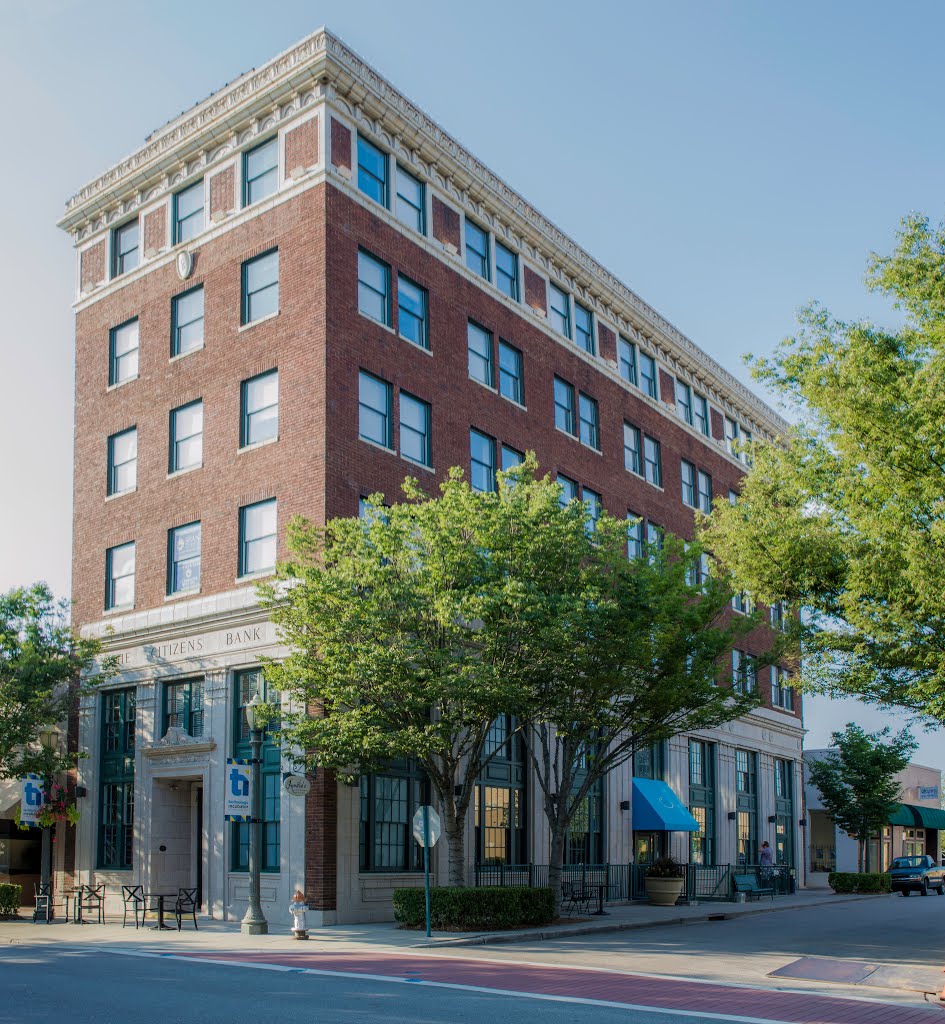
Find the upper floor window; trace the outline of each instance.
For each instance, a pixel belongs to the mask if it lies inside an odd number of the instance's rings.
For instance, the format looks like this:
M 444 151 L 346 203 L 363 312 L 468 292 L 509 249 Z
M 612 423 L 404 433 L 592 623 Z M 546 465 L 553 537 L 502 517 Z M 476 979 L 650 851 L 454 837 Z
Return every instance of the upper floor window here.
M 500 338 L 499 345 L 499 384 L 500 394 L 514 402 L 520 405 L 524 405 L 524 398 L 522 353 L 516 348 Z
M 173 473 L 202 466 L 203 404 L 201 399 L 170 411 L 169 473 Z
M 490 280 L 490 266 L 489 233 L 467 218 L 465 222 L 466 266 L 473 272 L 486 280 Z
M 713 492 L 712 487 L 712 480 L 711 475 L 701 470 L 698 473 L 698 506 L 701 511 L 707 515 L 712 513 Z
M 774 664 L 771 668 L 772 700 L 772 706 L 793 712 L 793 689 L 791 685 L 790 676 L 780 667 Z
M 244 576 L 269 571 L 275 568 L 277 548 L 277 506 L 276 499 L 269 499 L 239 508 L 239 535 L 238 576 Z
M 625 469 L 642 476 L 642 457 L 641 434 L 640 429 L 624 421 L 624 451 Z
M 725 417 L 725 443 L 727 451 L 731 454 L 737 456 L 736 448 L 739 442 L 740 430 L 738 422 L 728 417 Z
M 756 684 L 756 665 L 754 657 L 738 649 L 732 649 L 732 686 L 736 693 L 747 694 L 754 692 Z
M 687 423 L 692 424 L 693 420 L 692 391 L 691 387 L 683 381 L 676 379 L 675 384 L 676 406 L 678 415 Z
M 628 556 L 631 559 L 642 559 L 644 551 L 644 521 L 633 512 L 627 512 L 627 518 Z
M 361 313 L 387 326 L 391 326 L 391 279 L 389 266 L 363 250 L 358 251 L 358 308 Z
M 519 284 L 518 255 L 497 240 L 495 248 L 496 270 L 496 284 L 501 292 L 515 301 L 519 301 Z
M 549 320 L 552 327 L 561 334 L 569 338 L 571 337 L 571 323 L 570 296 L 565 292 L 553 284 L 549 284 Z
M 555 427 L 573 436 L 577 434 L 577 429 L 575 419 L 575 399 L 573 386 L 557 377 L 554 377 L 554 397 Z
M 404 457 L 414 462 L 427 467 L 432 466 L 431 421 L 431 405 L 401 390 L 400 395 L 400 451 Z
M 428 314 L 428 300 L 426 290 L 401 274 L 398 277 L 398 329 L 401 337 L 425 349 L 429 349 Z
M 468 372 L 470 377 L 489 387 L 494 387 L 493 346 L 493 337 L 491 333 L 472 321 L 468 321 L 467 335 L 468 357 Z
M 370 441 L 389 449 L 393 449 L 392 396 L 392 389 L 390 384 L 362 370 L 359 375 L 359 435 L 361 439 Z
M 395 214 L 400 221 L 422 234 L 426 234 L 425 199 L 425 189 L 423 183 L 398 164 L 396 168 L 396 199 Z
M 137 317 L 111 329 L 109 339 L 109 385 L 116 385 L 138 377 L 139 361 L 139 323 Z
M 200 590 L 201 558 L 201 525 L 199 521 L 171 529 L 168 533 L 168 557 L 167 590 L 168 595 Z
M 751 614 L 753 610 L 752 600 L 746 592 L 742 591 L 734 592 L 732 599 L 732 606 L 733 610 L 746 615 Z
M 755 753 L 746 750 L 736 749 L 736 791 L 752 795 L 755 791 Z
M 693 464 L 685 460 L 681 460 L 681 472 L 682 500 L 685 505 L 692 507 L 696 507 L 696 472 Z
M 769 611 L 770 623 L 772 627 L 781 631 L 787 631 L 788 627 L 788 620 L 785 603 L 782 601 L 776 601 L 770 606 Z
M 388 155 L 359 134 L 357 142 L 358 164 L 358 188 L 372 199 L 384 207 L 388 207 L 389 169 Z
M 579 434 L 581 442 L 594 449 L 600 449 L 599 436 L 599 414 L 597 401 L 582 392 L 579 396 Z
M 524 457 L 523 453 L 507 445 L 503 444 L 501 448 L 501 468 L 503 472 L 522 464 Z
M 241 413 L 240 446 L 245 447 L 278 438 L 278 413 L 279 409 L 278 370 L 273 369 L 241 382 Z
M 278 249 L 273 249 L 242 263 L 242 323 L 245 325 L 277 313 L 279 309 L 279 258 Z
M 204 344 L 204 290 L 202 284 L 172 298 L 171 320 L 172 324 L 171 357 L 182 355 L 202 348 Z
M 274 137 L 243 153 L 242 163 L 243 173 L 243 207 L 248 206 L 275 193 L 278 188 L 278 138 Z
M 621 336 L 618 340 L 618 369 L 621 376 L 636 387 L 638 383 L 637 360 L 637 350 L 635 345 Z
M 134 270 L 139 264 L 139 220 L 135 219 L 114 229 L 112 233 L 112 276 L 116 277 Z
M 574 323 L 575 329 L 575 341 L 578 346 L 591 355 L 595 354 L 595 347 L 593 333 L 593 317 L 591 311 L 576 302 Z
M 693 424 L 706 436 L 710 436 L 710 425 L 708 403 L 705 396 L 695 393 L 693 397 Z
M 109 548 L 106 552 L 106 569 L 105 610 L 133 607 L 135 598 L 135 542 L 130 542 Z
M 174 245 L 188 241 L 200 233 L 204 228 L 204 211 L 205 195 L 203 179 L 174 194 L 173 201 L 173 237 Z
M 660 441 L 644 434 L 644 476 L 650 483 L 662 487 L 661 452 Z
M 470 483 L 473 490 L 484 492 L 488 492 L 497 490 L 496 471 L 496 443 L 493 438 L 474 429 L 470 429 Z
M 588 532 L 593 532 L 599 519 L 603 509 L 602 498 L 600 494 L 585 487 L 583 489 L 582 498 L 588 510 Z
M 108 468 L 107 487 L 107 495 L 120 494 L 136 490 L 137 444 L 137 428 L 133 427 L 127 430 L 112 435 L 108 438 L 107 447 Z
M 164 684 L 164 732 L 173 727 L 180 729 L 193 738 L 203 737 L 203 679 L 196 679 L 180 682 Z
M 640 350 L 639 353 L 639 359 L 640 389 L 650 397 L 655 399 L 658 397 L 657 386 L 657 374 L 656 363 L 653 357 Z
M 561 474 L 558 474 L 556 480 L 561 489 L 559 495 L 559 505 L 563 508 L 567 506 L 570 502 L 578 499 L 578 486 L 575 481 Z

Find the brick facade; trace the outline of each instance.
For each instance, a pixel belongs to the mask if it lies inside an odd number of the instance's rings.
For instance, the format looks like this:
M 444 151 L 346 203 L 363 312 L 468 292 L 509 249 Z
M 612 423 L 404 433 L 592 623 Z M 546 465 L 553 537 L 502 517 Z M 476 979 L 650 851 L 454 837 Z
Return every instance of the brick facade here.
M 143 219 L 144 249 L 145 254 L 149 256 L 157 254 L 167 246 L 167 222 L 168 214 L 167 205 L 165 204 L 145 215 Z
M 236 205 L 235 186 L 235 169 L 231 166 L 210 177 L 209 188 L 210 199 L 209 203 L 210 219 L 214 221 L 233 211 Z
M 285 138 L 285 166 L 287 175 L 292 175 L 299 171 L 303 171 L 316 165 L 318 161 L 318 116 L 309 119 L 297 128 L 287 132 Z
M 108 241 L 104 238 L 82 252 L 80 258 L 80 287 L 83 291 L 105 280 L 106 276 L 107 251 Z

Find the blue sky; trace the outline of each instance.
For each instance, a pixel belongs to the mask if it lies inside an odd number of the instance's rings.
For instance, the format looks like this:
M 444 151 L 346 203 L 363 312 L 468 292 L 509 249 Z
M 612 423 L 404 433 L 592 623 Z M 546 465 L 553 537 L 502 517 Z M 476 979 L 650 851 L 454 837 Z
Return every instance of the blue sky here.
M 138 147 L 149 131 L 325 23 L 586 249 L 731 371 L 749 381 L 741 356 L 765 353 L 792 330 L 796 308 L 817 298 L 842 317 L 893 320 L 886 302 L 862 290 L 868 252 L 890 249 L 900 217 L 916 209 L 940 220 L 945 149 L 937 42 L 945 36 L 945 6 L 927 1 L 900 5 L 860 2 L 770 4 L 633 0 L 567 5 L 550 0 L 513 3 L 333 2 L 218 0 L 130 4 L 100 0 L 0 0 L 0 89 L 6 97 L 0 216 L 0 409 L 5 469 L 0 490 L 0 589 L 41 577 L 66 594 L 70 578 L 74 264 L 70 241 L 54 227 L 66 198 L 92 177 Z M 812 701 L 807 720 L 813 746 L 853 717 L 872 728 L 881 718 L 857 704 L 835 706 Z M 945 767 L 941 735 L 925 738 L 916 760 Z

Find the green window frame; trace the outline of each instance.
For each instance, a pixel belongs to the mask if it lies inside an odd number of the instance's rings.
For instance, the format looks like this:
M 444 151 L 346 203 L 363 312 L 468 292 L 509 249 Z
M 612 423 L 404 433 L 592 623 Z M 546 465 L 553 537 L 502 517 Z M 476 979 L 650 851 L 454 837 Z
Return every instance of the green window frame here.
M 522 464 L 524 460 L 524 454 L 508 445 L 503 444 L 501 447 L 501 468 L 503 472 Z
M 426 217 L 425 184 L 397 163 L 396 168 L 396 193 L 395 214 L 398 220 L 415 230 L 422 235 L 426 235 Z
M 523 358 L 521 351 L 504 340 L 499 339 L 499 390 L 501 395 L 519 405 L 524 406 Z
M 716 860 L 716 816 L 715 812 L 716 796 L 716 785 L 715 744 L 706 741 L 689 738 L 689 809 L 700 826 L 699 832 L 690 833 L 690 864 L 714 865 Z
M 640 383 L 640 390 L 645 394 L 654 399 L 658 398 L 657 387 L 657 372 L 655 359 L 640 349 L 638 356 Z
M 240 439 L 240 447 L 243 448 L 277 439 L 279 435 L 279 388 L 278 369 L 271 369 L 241 382 Z
M 495 249 L 496 271 L 496 285 L 501 292 L 514 301 L 519 301 L 520 297 L 519 274 L 519 267 L 518 254 L 496 240 Z
M 560 334 L 570 339 L 572 334 L 571 321 L 571 302 L 570 295 L 552 283 L 549 283 L 549 304 L 548 317 L 552 328 Z
M 600 451 L 599 426 L 599 413 L 597 400 L 580 391 L 578 404 L 579 412 L 579 434 L 581 442 L 596 451 Z
M 107 495 L 110 496 L 132 492 L 136 489 L 137 449 L 137 427 L 132 427 L 109 436 L 107 443 Z
M 275 568 L 277 552 L 277 500 L 274 497 L 239 508 L 238 577 L 270 572 Z
M 429 349 L 428 298 L 427 290 L 402 274 L 398 274 L 398 332 L 401 337 L 423 349 Z
M 106 552 L 105 610 L 133 607 L 135 598 L 136 543 L 132 541 L 108 548 Z
M 634 386 L 638 386 L 637 357 L 637 349 L 635 344 L 621 336 L 618 340 L 618 370 L 621 376 Z
M 644 433 L 643 438 L 643 475 L 648 482 L 658 487 L 662 487 L 661 448 L 660 442 Z
M 588 517 L 587 532 L 592 533 L 596 527 L 598 521 L 603 510 L 602 496 L 598 493 L 584 486 L 582 493 L 582 499 L 588 510 Z
M 241 322 L 243 326 L 277 314 L 279 310 L 279 248 L 273 248 L 244 262 L 241 268 Z
M 712 479 L 710 474 L 703 470 L 699 470 L 697 476 L 697 505 L 700 510 L 707 515 L 712 513 L 713 494 Z
M 173 197 L 173 244 L 179 244 L 190 240 L 202 232 L 205 225 L 204 211 L 205 207 L 205 181 L 201 179 L 191 185 L 175 193 Z
M 465 260 L 467 268 L 487 281 L 491 280 L 490 269 L 490 241 L 488 231 L 467 218 L 465 222 Z
M 406 459 L 426 467 L 432 467 L 431 408 L 430 404 L 404 391 L 400 391 L 400 454 Z
M 685 422 L 692 425 L 693 421 L 693 414 L 692 391 L 691 386 L 677 378 L 675 381 L 675 390 L 676 408 L 678 416 Z
M 200 738 L 204 735 L 203 677 L 184 680 L 165 682 L 163 690 L 163 703 L 162 734 L 166 734 L 167 730 L 172 727 L 180 728 L 192 738 Z
M 113 229 L 112 234 L 112 277 L 114 278 L 130 272 L 138 267 L 140 255 L 139 244 L 140 238 L 139 219 L 135 218 Z
M 693 423 L 700 431 L 704 436 L 710 436 L 710 425 L 708 403 L 706 397 L 694 392 L 693 399 Z
M 681 471 L 681 492 L 682 502 L 686 505 L 693 508 L 696 508 L 696 473 L 695 466 L 685 459 L 681 459 L 680 463 Z
M 657 741 L 634 750 L 633 761 L 633 769 L 632 773 L 634 777 L 655 780 L 663 780 L 665 773 L 665 751 L 663 742 Z
M 627 524 L 628 558 L 633 559 L 643 558 L 644 548 L 644 520 L 634 512 L 628 511 L 626 516 Z
M 198 285 L 173 297 L 171 305 L 171 358 L 177 357 L 202 349 L 204 345 L 204 285 Z
M 795 816 L 794 793 L 794 762 L 784 759 L 775 759 L 774 764 L 775 786 L 775 863 L 779 865 L 794 865 L 794 824 Z
M 393 445 L 392 387 L 390 383 L 362 369 L 359 373 L 359 438 L 391 450 Z
M 468 375 L 473 379 L 485 385 L 490 388 L 494 388 L 493 333 L 470 319 L 467 324 L 467 357 Z
M 526 759 L 521 734 L 514 732 L 518 724 L 511 715 L 499 715 L 491 725 L 484 749 L 491 758 L 479 775 L 474 791 L 475 861 L 477 866 L 508 864 L 524 864 L 528 862 L 528 828 L 526 786 Z
M 484 492 L 493 492 L 497 490 L 496 469 L 496 443 L 495 439 L 475 429 L 470 429 L 470 484 L 473 490 Z
M 389 157 L 385 152 L 358 133 L 357 142 L 357 159 L 358 189 L 370 198 L 385 208 L 389 207 Z
M 139 318 L 134 317 L 109 330 L 109 387 L 138 378 L 139 373 Z
M 201 467 L 203 463 L 203 400 L 199 399 L 185 405 L 172 409 L 169 415 L 169 449 L 168 472 L 171 474 Z
M 575 412 L 575 399 L 574 386 L 555 375 L 553 386 L 554 408 L 554 420 L 556 428 L 572 436 L 577 436 L 577 430 Z
M 578 499 L 578 485 L 576 481 L 560 473 L 556 477 L 556 482 L 560 485 L 561 489 L 558 500 L 560 507 L 565 508 L 572 501 Z
M 131 870 L 133 863 L 134 804 L 136 724 L 136 688 L 102 691 L 100 762 L 99 818 L 97 864 L 100 869 Z
M 391 280 L 391 267 L 364 249 L 358 249 L 358 311 L 370 319 L 389 327 L 392 325 Z
M 411 821 L 418 808 L 428 801 L 428 785 L 425 774 L 412 760 L 393 760 L 381 772 L 361 776 L 359 786 L 359 870 L 366 872 L 418 872 L 423 870 L 423 851 L 412 835 Z
M 201 572 L 202 529 L 200 520 L 169 529 L 168 532 L 167 595 L 171 596 L 182 593 L 199 592 Z
M 247 207 L 272 195 L 278 190 L 279 143 L 277 135 L 244 152 L 242 158 L 242 174 L 243 178 L 242 199 L 242 207 Z
M 596 351 L 593 333 L 593 315 L 590 310 L 579 303 L 575 303 L 574 325 L 575 331 L 575 342 L 577 346 L 589 354 L 594 355 Z
M 624 462 L 626 470 L 642 477 L 642 450 L 641 431 L 637 426 L 624 421 Z

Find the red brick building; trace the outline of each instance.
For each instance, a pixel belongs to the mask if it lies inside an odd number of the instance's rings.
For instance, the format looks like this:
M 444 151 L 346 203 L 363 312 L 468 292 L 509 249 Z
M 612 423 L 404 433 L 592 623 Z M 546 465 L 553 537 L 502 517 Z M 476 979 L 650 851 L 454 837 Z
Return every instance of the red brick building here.
M 241 916 L 246 896 L 246 827 L 222 821 L 224 760 L 247 749 L 242 708 L 260 684 L 259 659 L 281 653 L 272 628 L 256 605 L 254 586 L 284 554 L 284 525 L 297 513 L 317 519 L 358 514 L 360 497 L 379 490 L 394 496 L 407 473 L 434 484 L 457 464 L 487 487 L 498 469 L 531 448 L 575 497 L 641 521 L 631 546 L 658 527 L 686 536 L 697 508 L 737 487 L 745 456 L 736 442 L 776 436 L 785 425 L 770 409 L 484 166 L 324 29 L 151 134 L 144 146 L 72 197 L 60 226 L 72 234 L 77 249 L 74 618 L 119 658 L 121 672 L 82 702 L 80 782 L 88 791 L 77 839 L 77 868 L 83 880 L 164 888 L 198 884 L 203 907 L 215 917 Z M 576 862 L 627 864 L 669 844 L 678 857 L 720 863 L 753 862 L 763 838 L 799 867 L 801 707 L 783 679 L 751 664 L 769 639 L 762 627 L 735 658 L 733 679 L 763 692 L 766 706 L 718 733 L 676 739 L 638 759 L 636 774 L 665 780 L 703 827 L 693 838 L 633 833 L 630 768 L 595 795 L 569 853 Z M 388 917 L 390 888 L 416 882 L 416 853 L 407 826 L 422 784 L 407 772 L 363 779 L 359 791 L 321 774 L 306 797 L 286 794 L 278 749 L 264 757 L 263 901 L 279 915 L 298 885 L 322 922 Z M 479 791 L 470 827 L 471 878 L 476 865 L 548 862 L 543 822 L 522 765 L 511 751 Z

